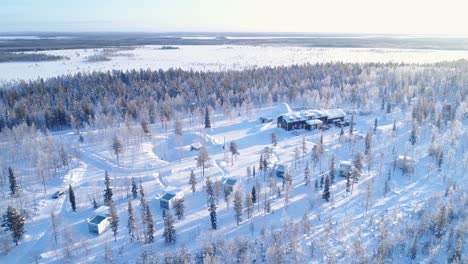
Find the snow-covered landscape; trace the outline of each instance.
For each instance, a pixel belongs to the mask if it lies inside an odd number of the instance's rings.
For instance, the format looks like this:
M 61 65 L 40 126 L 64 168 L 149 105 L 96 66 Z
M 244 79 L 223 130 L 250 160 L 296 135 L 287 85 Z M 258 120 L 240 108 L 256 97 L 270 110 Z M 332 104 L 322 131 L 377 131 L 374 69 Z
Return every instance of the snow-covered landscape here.
M 0 81 L 23 80 L 28 80 L 40 78 L 47 78 L 62 75 L 81 73 L 89 73 L 95 71 L 127 70 L 138 69 L 166 70 L 170 68 L 180 68 L 185 70 L 208 71 L 242 70 L 270 66 L 276 66 L 312 63 L 342 62 L 347 63 L 364 63 L 368 62 L 383 63 L 391 62 L 398 63 L 430 63 L 463 59 L 468 59 L 468 51 L 460 50 L 428 50 L 365 48 L 329 48 L 274 46 L 246 46 L 216 45 L 207 46 L 200 45 L 196 46 L 179 46 L 175 49 L 164 50 L 159 46 L 147 46 L 118 49 L 85 49 L 53 50 L 28 53 L 37 53 L 63 56 L 70 59 L 53 61 L 28 63 L 20 62 L 0 63 Z M 106 51 L 112 51 L 106 61 L 87 61 L 90 56 L 106 53 Z
M 349 1 L 200 0 L 174 1 L 92 1 L 21 0 L 0 2 L 0 264 L 90 264 L 223 264 L 342 264 L 459 264 L 468 263 L 468 184 L 468 18 L 464 1 L 353 0 Z

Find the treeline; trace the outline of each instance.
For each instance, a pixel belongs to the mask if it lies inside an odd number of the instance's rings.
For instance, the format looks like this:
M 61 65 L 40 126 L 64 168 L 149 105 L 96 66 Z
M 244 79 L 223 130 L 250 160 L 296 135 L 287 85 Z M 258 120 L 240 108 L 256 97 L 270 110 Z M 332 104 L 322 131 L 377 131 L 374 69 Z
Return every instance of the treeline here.
M 40 53 L 22 53 L 4 52 L 0 52 L 0 63 L 5 62 L 32 62 L 47 61 L 51 61 L 69 59 L 68 57 L 55 55 L 51 55 Z
M 203 113 L 206 106 L 212 109 L 227 110 L 256 107 L 273 102 L 288 102 L 300 106 L 325 107 L 334 107 L 345 104 L 350 104 L 357 109 L 376 109 L 378 105 L 408 107 L 414 97 L 424 105 L 424 111 L 432 111 L 437 108 L 434 102 L 448 102 L 456 107 L 467 95 L 468 71 L 468 61 L 462 60 L 457 62 L 428 65 L 386 64 L 371 63 L 365 64 L 335 63 L 311 64 L 275 67 L 268 67 L 239 71 L 209 72 L 186 71 L 179 69 L 160 70 L 156 71 L 144 70 L 96 72 L 85 74 L 68 75 L 48 79 L 7 84 L 0 88 L 0 130 L 6 127 L 11 128 L 21 123 L 32 124 L 41 129 L 55 130 L 73 127 L 93 126 L 106 120 L 157 123 L 171 122 L 176 114 L 191 115 Z

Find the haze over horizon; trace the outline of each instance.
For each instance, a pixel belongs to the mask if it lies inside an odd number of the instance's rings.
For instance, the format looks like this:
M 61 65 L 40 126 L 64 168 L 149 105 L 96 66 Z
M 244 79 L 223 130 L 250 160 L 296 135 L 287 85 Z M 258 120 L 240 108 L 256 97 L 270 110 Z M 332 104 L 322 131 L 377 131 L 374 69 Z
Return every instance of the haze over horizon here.
M 297 0 L 288 2 L 275 0 L 260 0 L 253 2 L 246 0 L 232 1 L 206 0 L 195 1 L 183 0 L 168 1 L 154 0 L 137 0 L 133 1 L 117 0 L 112 1 L 108 0 L 99 1 L 85 0 L 74 2 L 51 0 L 38 1 L 26 0 L 2 0 L 0 6 L 0 32 L 32 32 L 36 31 L 51 32 L 97 32 L 101 31 L 120 32 L 268 32 L 291 33 L 331 33 L 404 34 L 463 36 L 468 36 L 468 17 L 464 13 L 467 4 L 460 0 L 434 1 L 415 0 L 410 2 L 402 0 L 388 1 L 357 0 L 352 2 L 336 0 L 326 1 L 317 1 Z

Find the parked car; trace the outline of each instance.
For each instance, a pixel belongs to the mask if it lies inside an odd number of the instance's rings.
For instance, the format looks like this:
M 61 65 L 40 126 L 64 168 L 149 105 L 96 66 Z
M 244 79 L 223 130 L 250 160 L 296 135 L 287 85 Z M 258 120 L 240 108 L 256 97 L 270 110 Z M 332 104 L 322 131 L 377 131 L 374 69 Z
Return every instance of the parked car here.
M 58 190 L 60 191 L 55 192 L 52 196 L 53 199 L 57 199 L 65 194 L 65 190 Z
M 335 125 L 338 127 L 345 127 L 350 126 L 350 123 L 347 121 L 339 121 L 341 120 L 337 121 L 336 120 Z

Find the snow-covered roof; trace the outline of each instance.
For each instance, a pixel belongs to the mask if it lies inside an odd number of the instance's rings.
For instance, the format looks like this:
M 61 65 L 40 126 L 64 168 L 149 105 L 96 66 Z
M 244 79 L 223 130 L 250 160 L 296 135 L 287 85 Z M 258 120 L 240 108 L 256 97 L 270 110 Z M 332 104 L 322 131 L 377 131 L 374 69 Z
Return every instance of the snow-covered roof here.
M 339 165 L 342 166 L 351 166 L 352 165 L 351 161 L 341 161 Z
M 201 150 L 202 144 L 200 142 L 195 142 L 190 145 L 193 149 L 199 150 L 200 148 Z
M 94 210 L 94 212 L 98 215 L 107 215 L 105 216 L 109 215 L 110 209 L 108 206 L 103 205 Z
M 332 109 L 324 110 L 324 111 L 328 116 L 329 119 L 343 118 L 347 115 L 346 114 L 342 109 L 338 109 L 338 108 L 336 109 Z
M 320 118 L 323 117 L 327 117 L 331 119 L 341 118 L 346 116 L 346 113 L 341 109 L 336 108 L 338 109 L 318 110 L 314 109 L 297 111 L 292 111 L 281 115 L 286 121 L 290 122 L 297 121 L 301 121 Z
M 311 125 L 320 125 L 324 123 L 320 120 L 318 119 L 311 119 L 313 120 L 308 120 L 307 119 L 306 124 Z
M 400 160 L 404 160 L 405 159 L 409 161 L 413 159 L 412 158 L 408 156 L 403 155 L 399 155 L 398 158 Z

